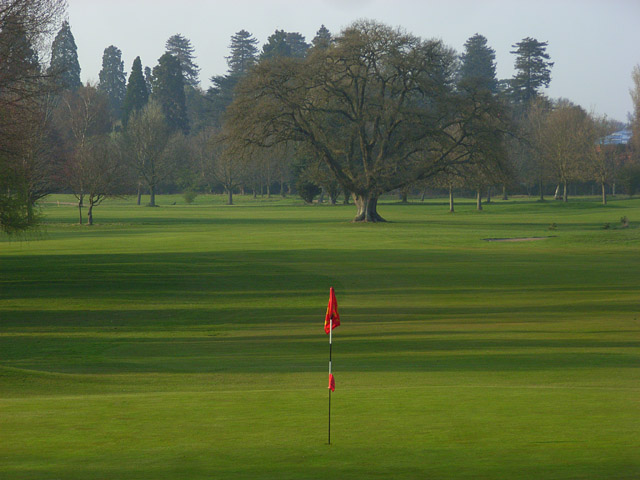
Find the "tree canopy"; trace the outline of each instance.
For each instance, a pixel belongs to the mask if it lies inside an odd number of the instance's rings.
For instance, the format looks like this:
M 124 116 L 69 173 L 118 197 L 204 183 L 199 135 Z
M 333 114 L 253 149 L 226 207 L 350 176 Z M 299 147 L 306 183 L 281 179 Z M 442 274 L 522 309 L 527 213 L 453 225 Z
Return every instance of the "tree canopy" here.
M 136 57 L 133 62 L 123 102 L 122 111 L 122 116 L 123 124 L 126 125 L 130 116 L 133 112 L 138 111 L 146 105 L 149 95 L 146 82 L 142 72 L 142 65 L 140 57 Z
M 184 80 L 180 64 L 176 57 L 168 53 L 166 53 L 158 59 L 158 65 L 154 67 L 153 71 L 152 88 L 152 98 L 159 103 L 166 118 L 167 124 L 171 131 L 180 130 L 184 133 L 188 133 L 189 129 L 188 119 L 186 109 L 186 99 L 184 89 Z
M 498 122 L 500 107 L 489 93 L 473 92 L 458 93 L 455 84 L 456 56 L 438 40 L 424 40 L 376 22 L 360 21 L 345 29 L 327 49 L 316 49 L 305 59 L 283 57 L 260 63 L 240 86 L 237 98 L 230 108 L 228 135 L 233 141 L 267 147 L 284 142 L 299 143 L 311 155 L 327 165 L 343 188 L 354 193 L 357 209 L 356 221 L 384 221 L 377 211 L 377 199 L 382 194 L 432 176 L 450 167 L 473 162 L 479 157 L 473 155 L 479 138 L 499 135 Z
M 113 117 L 117 119 L 122 115 L 121 109 L 126 93 L 126 77 L 124 71 L 124 64 L 122 60 L 122 51 L 116 47 L 112 45 L 104 50 L 102 62 L 102 68 L 99 74 L 99 79 L 98 90 L 104 93 L 108 99 L 109 105 L 109 109 Z
M 81 86 L 80 74 L 81 70 L 78 60 L 76 43 L 68 22 L 64 21 L 61 28 L 53 41 L 50 66 L 47 73 L 55 76 L 57 84 L 63 89 L 73 90 Z
M 179 63 L 185 83 L 193 87 L 197 87 L 199 83 L 199 76 L 200 68 L 195 62 L 194 48 L 193 47 L 190 40 L 180 34 L 175 34 L 168 39 L 165 46 L 167 52 L 176 58 Z
M 514 100 L 518 103 L 525 104 L 537 96 L 542 88 L 547 88 L 551 80 L 551 69 L 555 63 L 549 61 L 550 57 L 546 50 L 549 42 L 541 42 L 531 37 L 527 37 L 520 42 L 512 46 L 515 50 L 509 52 L 516 55 L 515 65 L 516 73 L 511 82 L 511 89 Z

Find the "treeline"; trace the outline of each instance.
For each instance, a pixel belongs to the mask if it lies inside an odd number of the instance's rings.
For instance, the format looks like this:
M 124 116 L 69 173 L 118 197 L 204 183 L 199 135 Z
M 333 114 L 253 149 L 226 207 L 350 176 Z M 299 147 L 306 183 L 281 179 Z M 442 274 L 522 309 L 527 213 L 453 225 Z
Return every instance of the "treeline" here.
M 230 38 L 227 74 L 213 77 L 207 91 L 201 87 L 195 53 L 189 39 L 177 33 L 166 41 L 166 51 L 151 69 L 136 56 L 127 79 L 120 49 L 112 45 L 105 48 L 97 85 L 82 85 L 74 37 L 67 22 L 59 23 L 64 14 L 64 0 L 2 0 L 0 10 L 0 227 L 7 232 L 26 228 L 37 221 L 36 202 L 51 192 L 73 193 L 78 200 L 79 220 L 92 224 L 94 208 L 109 196 L 137 193 L 138 205 L 146 194 L 152 207 L 158 192 L 182 192 L 188 200 L 202 192 L 226 192 L 230 205 L 236 192 L 272 195 L 298 194 L 310 203 L 316 195 L 325 194 L 333 204 L 340 195 L 347 201 L 352 198 L 357 208 L 356 221 L 382 221 L 375 207 L 381 194 L 443 189 L 450 193 L 452 211 L 454 191 L 475 191 L 480 202 L 489 189 L 544 195 L 552 192 L 566 201 L 570 184 L 590 182 L 599 185 L 606 203 L 606 192 L 617 184 L 631 195 L 640 183 L 638 164 L 638 131 L 640 72 L 635 69 L 633 136 L 630 144 L 614 144 L 607 136 L 625 125 L 587 112 L 566 100 L 550 100 L 541 93 L 550 84 L 552 65 L 544 43 L 529 37 L 514 45 L 515 75 L 509 80 L 496 79 L 495 53 L 481 34 L 472 36 L 459 54 L 437 40 L 425 40 L 373 21 L 358 21 L 336 36 L 322 26 L 309 44 L 300 33 L 277 30 L 260 49 L 252 34 L 242 29 Z M 43 40 L 56 31 L 47 67 L 41 60 Z

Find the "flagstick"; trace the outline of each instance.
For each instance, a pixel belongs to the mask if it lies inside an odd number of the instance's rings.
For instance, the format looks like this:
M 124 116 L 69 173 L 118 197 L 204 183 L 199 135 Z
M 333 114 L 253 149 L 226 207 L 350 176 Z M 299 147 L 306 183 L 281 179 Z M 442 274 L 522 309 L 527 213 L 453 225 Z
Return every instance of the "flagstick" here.
M 329 342 L 330 346 L 329 369 L 329 376 L 332 372 L 332 338 L 333 320 L 334 319 L 330 318 L 330 323 Z M 331 445 L 331 395 L 332 391 L 329 387 L 329 406 L 328 429 L 328 444 Z

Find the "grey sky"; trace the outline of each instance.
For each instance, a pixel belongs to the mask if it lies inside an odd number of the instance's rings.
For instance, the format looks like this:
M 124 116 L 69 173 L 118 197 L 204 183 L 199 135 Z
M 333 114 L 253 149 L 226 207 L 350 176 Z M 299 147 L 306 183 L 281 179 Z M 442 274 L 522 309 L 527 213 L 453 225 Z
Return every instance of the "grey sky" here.
M 625 122 L 632 107 L 629 93 L 632 68 L 640 62 L 640 0 L 539 0 L 535 1 L 505 0 L 305 0 L 226 0 L 68 0 L 70 25 L 77 43 L 83 81 L 97 81 L 104 49 L 111 44 L 121 48 L 127 73 L 136 55 L 141 57 L 143 65 L 153 67 L 164 51 L 165 42 L 173 34 L 180 33 L 191 40 L 201 70 L 200 79 L 204 89 L 210 86 L 209 77 L 227 72 L 226 57 L 231 35 L 242 29 L 249 30 L 263 44 L 276 29 L 299 32 L 310 41 L 322 23 L 334 34 L 353 21 L 362 18 L 378 20 L 392 26 L 401 26 L 409 32 L 424 38 L 439 38 L 461 53 L 465 41 L 476 32 L 484 35 L 496 53 L 498 78 L 510 78 L 513 74 L 514 55 L 509 53 L 513 44 L 529 36 L 549 43 L 548 52 L 554 62 L 551 86 L 545 93 L 554 98 L 565 97 L 591 111 Z

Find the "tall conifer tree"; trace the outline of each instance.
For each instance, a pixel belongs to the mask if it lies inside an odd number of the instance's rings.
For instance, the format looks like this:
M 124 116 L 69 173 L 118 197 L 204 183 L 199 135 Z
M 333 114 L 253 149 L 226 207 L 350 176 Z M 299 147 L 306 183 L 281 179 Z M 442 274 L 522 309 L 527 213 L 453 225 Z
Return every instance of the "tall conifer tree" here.
M 134 112 L 141 110 L 147 103 L 149 95 L 144 77 L 142 71 L 142 64 L 139 56 L 134 59 L 122 107 L 122 116 L 123 124 L 127 125 L 130 115 Z
M 189 85 L 195 88 L 199 83 L 199 75 L 200 69 L 195 62 L 194 49 L 189 39 L 179 34 L 177 34 L 170 37 L 165 44 L 166 52 L 174 56 L 178 61 L 180 65 L 185 84 Z
M 76 43 L 68 22 L 64 21 L 52 44 L 51 62 L 48 71 L 49 74 L 55 76 L 57 84 L 63 89 L 68 90 L 74 90 L 82 85 L 80 74 L 81 70 L 78 60 Z
M 539 95 L 540 89 L 547 88 L 551 80 L 550 73 L 554 63 L 549 61 L 550 56 L 545 52 L 549 42 L 540 42 L 533 38 L 528 37 L 512 46 L 516 49 L 510 52 L 517 55 L 515 63 L 516 74 L 511 81 L 511 88 L 515 103 L 526 104 Z
M 257 46 L 258 40 L 253 37 L 251 33 L 243 29 L 238 32 L 231 37 L 230 50 L 230 55 L 226 58 L 228 66 L 228 70 L 226 75 L 219 75 L 211 78 L 212 86 L 206 93 L 212 104 L 211 111 L 211 115 L 215 124 L 219 126 L 221 117 L 223 113 L 233 99 L 233 92 L 239 80 L 249 72 L 252 66 L 256 64 L 258 52 Z
M 120 118 L 122 114 L 121 108 L 127 91 L 126 78 L 124 71 L 124 64 L 122 60 L 122 51 L 116 47 L 112 45 L 104 50 L 102 62 L 102 69 L 99 73 L 99 79 L 98 90 L 104 92 L 108 99 L 110 111 L 114 119 Z
M 491 48 L 487 45 L 487 39 L 483 36 L 479 34 L 475 34 L 464 43 L 465 50 L 461 57 L 461 79 L 468 82 L 472 82 L 475 87 L 485 89 L 493 93 L 497 92 L 497 86 L 495 56 L 495 50 Z
M 329 30 L 323 24 L 317 32 L 316 35 L 312 41 L 312 47 L 318 49 L 318 48 L 323 49 L 327 49 L 330 45 L 332 40 L 332 36 Z
M 166 53 L 158 59 L 158 64 L 153 70 L 153 89 L 152 98 L 158 102 L 162 108 L 166 118 L 167 124 L 172 131 L 179 130 L 186 134 L 189 130 L 188 119 L 186 109 L 186 100 L 184 88 L 185 83 L 180 64 L 176 57 L 168 53 Z

